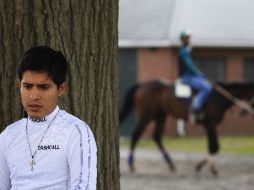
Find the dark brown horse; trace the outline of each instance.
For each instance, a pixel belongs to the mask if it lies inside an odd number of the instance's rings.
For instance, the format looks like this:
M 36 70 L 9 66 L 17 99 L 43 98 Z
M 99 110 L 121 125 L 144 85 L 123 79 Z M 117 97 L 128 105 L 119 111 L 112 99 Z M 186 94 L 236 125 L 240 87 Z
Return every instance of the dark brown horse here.
M 155 80 L 141 84 L 137 84 L 131 87 L 126 94 L 125 99 L 120 111 L 120 125 L 126 117 L 132 110 L 135 107 L 138 117 L 138 124 L 133 133 L 131 138 L 130 153 L 128 158 L 128 162 L 131 170 L 134 170 L 134 149 L 142 133 L 143 133 L 149 122 L 154 121 L 156 126 L 154 131 L 153 138 L 160 150 L 165 160 L 168 164 L 171 170 L 176 170 L 173 162 L 169 155 L 163 146 L 161 137 L 163 133 L 165 120 L 167 115 L 171 115 L 176 118 L 182 118 L 187 121 L 187 117 L 189 108 L 189 102 L 175 96 L 174 93 L 174 85 L 159 80 Z M 207 135 L 208 151 L 208 156 L 201 160 L 196 167 L 196 171 L 200 171 L 204 165 L 209 163 L 211 171 L 216 176 L 218 173 L 214 163 L 213 158 L 219 151 L 219 146 L 218 135 L 215 127 L 222 121 L 225 111 L 234 103 L 227 98 L 216 91 L 214 89 L 202 109 L 203 117 L 196 122 L 202 125 Z M 251 100 L 254 95 L 254 83 L 220 83 L 219 85 L 234 96 L 240 99 Z

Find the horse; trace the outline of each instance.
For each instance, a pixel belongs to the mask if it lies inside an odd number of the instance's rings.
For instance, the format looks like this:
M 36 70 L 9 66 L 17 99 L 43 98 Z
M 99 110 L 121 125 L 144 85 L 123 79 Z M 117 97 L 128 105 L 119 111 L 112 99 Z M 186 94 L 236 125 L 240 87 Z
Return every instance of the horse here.
M 186 101 L 186 99 L 176 97 L 175 92 L 175 87 L 174 83 L 169 83 L 162 80 L 154 80 L 135 84 L 128 89 L 119 114 L 119 126 L 135 107 L 137 113 L 138 121 L 137 125 L 131 136 L 130 151 L 128 158 L 128 164 L 131 171 L 135 171 L 134 162 L 134 153 L 135 147 L 142 134 L 145 130 L 149 122 L 154 121 L 155 123 L 155 128 L 153 134 L 153 138 L 163 156 L 164 159 L 169 167 L 172 171 L 176 170 L 174 162 L 162 143 L 162 138 L 166 117 L 170 115 L 176 118 L 181 118 L 188 122 L 188 116 L 190 101 Z M 218 170 L 214 161 L 214 156 L 219 153 L 219 141 L 216 126 L 222 121 L 225 111 L 231 107 L 234 103 L 222 94 L 216 91 L 214 87 L 207 100 L 204 104 L 201 111 L 202 115 L 196 122 L 202 126 L 207 137 L 208 153 L 204 158 L 198 162 L 195 168 L 196 172 L 200 172 L 203 167 L 208 163 L 211 172 L 214 176 L 218 176 Z M 216 84 L 219 86 L 238 100 L 253 100 L 254 92 L 254 83 L 250 82 L 221 82 Z

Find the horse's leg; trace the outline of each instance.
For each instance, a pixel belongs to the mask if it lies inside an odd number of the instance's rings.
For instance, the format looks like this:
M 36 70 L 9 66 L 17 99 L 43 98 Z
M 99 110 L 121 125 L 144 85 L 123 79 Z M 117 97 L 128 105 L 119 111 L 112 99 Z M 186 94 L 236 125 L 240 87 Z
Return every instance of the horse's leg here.
M 219 149 L 219 146 L 217 132 L 214 126 L 210 126 L 206 128 L 205 128 L 208 140 L 208 145 L 209 155 L 208 153 L 207 157 L 200 161 L 196 167 L 196 171 L 198 172 L 202 169 L 204 165 L 209 164 L 210 169 L 213 175 L 216 176 L 218 175 L 218 171 L 215 165 L 214 160 L 214 156 L 218 153 Z
M 175 171 L 175 167 L 173 162 L 170 156 L 164 147 L 162 143 L 162 136 L 164 128 L 165 120 L 166 120 L 166 116 L 163 114 L 159 115 L 158 115 L 156 119 L 156 124 L 154 133 L 153 138 L 157 145 L 159 149 L 162 154 L 164 159 L 167 163 L 172 171 Z
M 128 164 L 131 171 L 133 172 L 135 171 L 134 164 L 134 150 L 137 143 L 140 137 L 144 131 L 147 126 L 147 125 L 149 121 L 147 120 L 143 121 L 140 121 L 132 134 L 130 148 L 130 150 L 128 158 Z

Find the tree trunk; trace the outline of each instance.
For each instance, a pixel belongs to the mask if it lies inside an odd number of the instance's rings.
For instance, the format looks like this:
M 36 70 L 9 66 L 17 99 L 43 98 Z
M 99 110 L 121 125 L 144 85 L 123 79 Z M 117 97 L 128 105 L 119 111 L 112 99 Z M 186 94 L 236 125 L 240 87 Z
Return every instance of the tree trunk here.
M 118 99 L 117 64 L 116 60 L 117 56 L 117 31 L 118 9 L 118 0 L 48 0 L 24 1 L 20 0 L 14 1 L 4 0 L 0 0 L 0 83 L 1 87 L 0 96 L 0 115 L 1 131 L 9 124 L 21 118 L 22 112 L 19 89 L 17 85 L 17 74 L 16 70 L 20 59 L 25 50 L 35 45 L 48 45 L 55 49 L 58 49 L 64 53 L 69 63 L 69 71 L 68 76 L 69 90 L 61 101 L 60 107 L 79 117 L 87 122 L 94 132 L 96 138 L 98 149 L 98 173 L 97 190 L 116 190 L 120 189 L 119 175 L 119 142 L 118 119 Z

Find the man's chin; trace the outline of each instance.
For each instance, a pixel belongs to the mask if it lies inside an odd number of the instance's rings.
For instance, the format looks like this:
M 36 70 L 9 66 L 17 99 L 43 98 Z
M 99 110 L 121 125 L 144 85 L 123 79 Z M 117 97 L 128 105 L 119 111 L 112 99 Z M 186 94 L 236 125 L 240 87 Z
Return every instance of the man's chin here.
M 31 118 L 35 118 L 39 119 L 44 117 L 43 114 L 35 113 L 29 113 L 28 111 L 28 116 Z

